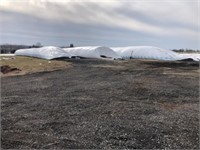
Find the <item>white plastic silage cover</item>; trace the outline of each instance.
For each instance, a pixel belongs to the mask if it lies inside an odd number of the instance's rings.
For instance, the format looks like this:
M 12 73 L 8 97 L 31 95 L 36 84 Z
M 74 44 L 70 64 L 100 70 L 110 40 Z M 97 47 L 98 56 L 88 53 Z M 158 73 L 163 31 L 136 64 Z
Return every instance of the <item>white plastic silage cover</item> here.
M 179 54 L 180 57 L 184 59 L 186 59 L 190 58 L 194 60 L 195 61 L 200 61 L 200 54 L 198 53 L 182 53 L 184 54 Z
M 107 59 L 117 59 L 121 58 L 118 54 L 111 49 L 107 47 L 95 46 L 91 46 L 89 47 L 80 47 L 68 48 L 64 48 L 63 50 L 69 53 L 73 56 L 76 56 L 86 58 L 90 58 Z
M 57 58 L 66 57 L 71 58 L 71 55 L 70 54 L 66 52 L 62 49 L 58 47 L 50 46 L 45 46 L 47 47 L 36 48 L 24 49 L 20 49 L 15 52 L 15 55 L 27 56 L 40 58 L 44 59 L 48 59 L 48 60 Z
M 165 50 L 157 47 L 149 46 L 132 46 L 128 47 L 113 47 L 112 49 L 120 56 L 125 59 L 135 58 L 140 59 L 147 59 L 164 60 L 181 60 L 181 57 L 176 53 L 169 50 Z

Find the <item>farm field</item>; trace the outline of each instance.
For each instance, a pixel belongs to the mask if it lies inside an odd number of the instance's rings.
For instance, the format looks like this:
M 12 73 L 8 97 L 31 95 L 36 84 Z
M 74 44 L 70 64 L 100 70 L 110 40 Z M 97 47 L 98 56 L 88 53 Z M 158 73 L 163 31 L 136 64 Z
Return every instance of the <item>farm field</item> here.
M 114 61 L 81 59 L 79 60 L 73 60 L 57 61 L 62 65 L 58 68 L 30 72 L 19 76 L 2 76 L 1 81 L 1 145 L 2 149 L 59 149 L 122 149 L 126 148 L 133 149 L 199 149 L 199 62 L 164 61 L 130 60 L 126 61 L 118 60 Z M 16 67 L 24 71 L 20 66 Z

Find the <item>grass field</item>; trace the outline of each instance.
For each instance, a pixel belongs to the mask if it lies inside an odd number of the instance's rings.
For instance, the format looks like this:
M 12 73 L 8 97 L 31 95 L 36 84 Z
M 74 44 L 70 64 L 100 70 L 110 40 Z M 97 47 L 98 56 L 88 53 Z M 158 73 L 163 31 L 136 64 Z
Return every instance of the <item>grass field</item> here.
M 16 56 L 12 56 L 14 57 L 0 57 L 0 66 L 8 65 L 9 66 L 13 68 L 17 68 L 21 70 L 21 71 L 10 72 L 7 74 L 1 74 L 1 76 L 18 75 L 30 73 L 46 71 L 49 71 L 61 69 L 71 66 L 71 63 L 65 61 L 53 60 L 50 61 L 48 60 L 41 59 L 29 57 Z

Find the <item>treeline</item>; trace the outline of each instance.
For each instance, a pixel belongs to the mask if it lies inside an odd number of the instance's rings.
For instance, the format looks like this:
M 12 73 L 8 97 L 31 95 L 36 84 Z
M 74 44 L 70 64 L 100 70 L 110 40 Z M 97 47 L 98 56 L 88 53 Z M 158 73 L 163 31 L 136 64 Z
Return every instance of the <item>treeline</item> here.
M 3 54 L 15 53 L 16 50 L 21 49 L 36 48 L 42 47 L 42 44 L 38 42 L 38 43 L 31 45 L 23 45 L 9 44 L 4 44 L 0 45 L 0 53 Z M 64 48 L 75 47 L 73 46 L 75 45 L 71 44 L 69 46 L 65 46 L 61 47 Z
M 200 50 L 196 49 L 197 50 L 191 49 L 172 49 L 172 51 L 180 53 L 200 53 Z
M 31 45 L 23 45 L 9 44 L 4 44 L 0 45 L 0 53 L 2 54 L 15 53 L 16 50 L 21 49 L 34 48 L 38 48 L 43 46 L 38 42 L 38 43 Z

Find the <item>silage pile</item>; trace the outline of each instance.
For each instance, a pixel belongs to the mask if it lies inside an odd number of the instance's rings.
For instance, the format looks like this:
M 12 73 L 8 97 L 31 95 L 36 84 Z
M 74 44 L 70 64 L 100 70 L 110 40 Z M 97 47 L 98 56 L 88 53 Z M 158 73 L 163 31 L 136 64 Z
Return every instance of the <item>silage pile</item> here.
M 35 57 L 49 60 L 57 58 L 71 58 L 71 55 L 63 50 L 62 48 L 51 46 L 45 46 L 47 47 L 36 48 L 24 49 L 20 49 L 15 52 L 15 55 L 22 56 L 24 56 Z

